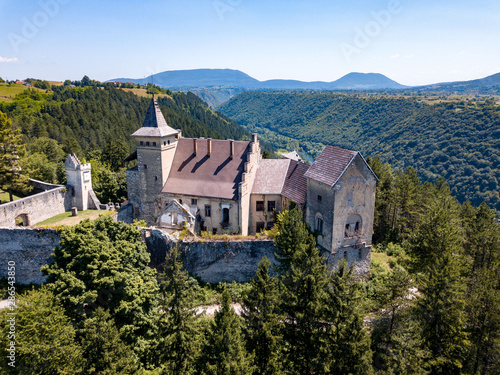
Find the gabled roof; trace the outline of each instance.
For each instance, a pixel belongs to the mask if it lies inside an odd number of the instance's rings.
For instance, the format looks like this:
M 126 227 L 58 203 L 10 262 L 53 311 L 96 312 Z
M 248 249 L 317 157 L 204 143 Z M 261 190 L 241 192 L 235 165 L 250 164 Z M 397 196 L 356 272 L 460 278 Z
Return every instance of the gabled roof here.
M 208 197 L 238 200 L 238 186 L 242 179 L 245 164 L 249 150 L 249 142 L 243 141 L 234 141 L 234 158 L 230 157 L 230 140 L 212 140 L 211 155 L 207 156 L 207 139 L 196 139 L 197 151 L 194 155 L 193 138 L 180 138 L 177 147 L 170 173 L 164 186 L 162 192 L 169 194 L 177 194 Z
M 325 148 L 305 174 L 305 177 L 321 182 L 330 186 L 334 186 L 338 180 L 359 152 L 335 146 L 327 145 Z
M 282 195 L 298 204 L 302 205 L 306 202 L 307 182 L 305 175 L 309 168 L 309 166 L 299 161 L 295 161 L 291 160 L 283 188 Z
M 282 155 L 282 158 L 286 159 L 290 159 L 296 161 L 302 161 L 302 159 L 299 154 L 295 151 L 292 151 L 292 152 L 285 154 Z
M 252 194 L 274 194 L 281 195 L 287 173 L 289 168 L 290 160 L 288 159 L 260 159 L 252 189 Z
M 304 204 L 306 200 L 307 180 L 304 176 L 309 167 L 305 164 L 300 162 L 288 159 L 262 159 L 259 163 L 252 189 L 252 194 L 274 194 L 281 195 L 292 200 L 298 204 Z
M 158 105 L 157 101 L 153 98 L 147 111 L 145 119 L 142 127 L 132 134 L 132 136 L 157 137 L 162 137 L 172 135 L 180 133 L 168 125 Z

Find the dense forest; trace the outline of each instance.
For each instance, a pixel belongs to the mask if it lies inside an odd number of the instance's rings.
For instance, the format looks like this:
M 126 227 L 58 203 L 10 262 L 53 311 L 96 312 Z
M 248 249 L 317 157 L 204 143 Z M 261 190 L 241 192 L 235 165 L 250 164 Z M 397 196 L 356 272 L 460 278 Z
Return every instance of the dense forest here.
M 406 97 L 386 94 L 350 94 L 307 92 L 247 92 L 238 95 L 220 107 L 221 111 L 251 131 L 259 132 L 263 138 L 280 148 L 298 147 L 301 151 L 315 157 L 327 143 L 359 150 L 365 155 L 380 156 L 397 168 L 412 166 L 418 170 L 420 177 L 427 181 L 434 181 L 442 175 L 450 185 L 453 193 L 462 202 L 468 199 L 478 206 L 483 200 L 491 207 L 500 209 L 500 105 L 493 100 L 476 98 L 451 99 L 446 97 L 428 98 L 421 96 Z
M 151 98 L 142 97 L 110 85 L 98 86 L 88 79 L 75 82 L 78 86 L 70 87 L 69 82 L 62 86 L 50 86 L 49 82 L 33 80 L 33 86 L 18 94 L 12 100 L 0 102 L 0 112 L 6 113 L 14 128 L 19 129 L 27 152 L 22 156 L 21 165 L 28 177 L 52 183 L 65 183 L 64 160 L 67 154 L 74 153 L 81 159 L 92 163 L 94 188 L 100 200 L 104 202 L 126 200 L 125 168 L 122 161 L 134 150 L 133 138 L 129 136 L 142 125 Z M 184 137 L 208 137 L 222 139 L 250 139 L 250 133 L 228 118 L 209 109 L 204 102 L 192 93 L 181 93 L 168 91 L 168 94 L 158 95 L 157 100 L 168 123 L 172 128 L 181 129 Z
M 493 212 L 484 203 L 479 207 L 458 203 L 443 180 L 421 184 L 413 167 L 395 173 L 390 166 L 376 158 L 367 160 L 380 178 L 377 195 L 371 275 L 369 280 L 354 280 L 346 263 L 334 270 L 329 270 L 313 236 L 302 220 L 302 213 L 295 209 L 278 214 L 276 226 L 267 232 L 276 244 L 276 264 L 263 259 L 253 280 L 246 284 L 203 284 L 183 270 L 178 251 L 173 249 L 159 273 L 148 267 L 149 257 L 138 226 L 114 221 L 108 216 L 62 229 L 60 245 L 55 250 L 53 263 L 41 268 L 48 278 L 44 285 L 18 296 L 16 312 L 16 368 L 10 367 L 5 360 L 0 362 L 3 374 L 238 374 L 242 375 L 321 374 L 434 374 L 499 374 L 500 367 L 500 229 Z M 220 307 L 213 317 L 201 314 L 201 306 L 216 302 Z M 1 310 L 2 333 L 9 329 L 8 310 Z M 241 303 L 241 314 L 237 315 L 231 302 Z M 7 349 L 6 335 L 0 335 L 0 345 Z

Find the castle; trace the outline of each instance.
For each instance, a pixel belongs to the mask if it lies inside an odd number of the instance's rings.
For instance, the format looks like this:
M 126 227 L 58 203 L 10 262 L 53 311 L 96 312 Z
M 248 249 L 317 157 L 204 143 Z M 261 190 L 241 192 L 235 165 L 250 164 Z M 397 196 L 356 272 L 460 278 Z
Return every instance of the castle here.
M 287 154 L 281 159 L 262 159 L 257 134 L 252 135 L 252 141 L 221 140 L 198 138 L 183 138 L 180 130 L 168 125 L 154 97 L 147 111 L 143 126 L 131 135 L 135 138 L 136 151 L 125 160 L 129 161 L 137 159 L 137 167 L 127 169 L 127 190 L 134 217 L 145 220 L 150 225 L 180 229 L 187 227 L 197 231 L 208 231 L 215 234 L 254 234 L 273 225 L 274 214 L 295 205 L 303 209 L 305 221 L 317 235 L 317 243 L 329 256 L 329 263 L 334 264 L 345 258 L 350 263 L 369 258 L 372 235 L 376 185 L 377 177 L 359 152 L 335 146 L 327 146 L 310 167 L 302 162 L 296 153 Z

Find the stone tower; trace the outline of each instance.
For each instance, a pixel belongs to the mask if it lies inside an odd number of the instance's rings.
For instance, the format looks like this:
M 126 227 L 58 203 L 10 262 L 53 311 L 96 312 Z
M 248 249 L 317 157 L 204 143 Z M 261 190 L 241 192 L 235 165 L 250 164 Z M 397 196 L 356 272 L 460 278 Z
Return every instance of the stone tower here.
M 72 154 L 67 156 L 65 163 L 65 167 L 67 176 L 67 184 L 72 190 L 72 205 L 79 210 L 95 209 L 99 209 L 99 205 L 100 203 L 95 195 L 92 187 L 91 174 L 91 164 L 81 164 L 76 155 Z
M 134 206 L 135 211 L 134 215 L 140 217 L 150 224 L 154 224 L 156 215 L 159 211 L 160 197 L 162 189 L 169 175 L 179 138 L 181 137 L 181 131 L 169 127 L 156 101 L 153 96 L 142 127 L 132 134 L 135 139 L 138 165 L 135 174 L 135 187 L 129 190 L 129 199 Z

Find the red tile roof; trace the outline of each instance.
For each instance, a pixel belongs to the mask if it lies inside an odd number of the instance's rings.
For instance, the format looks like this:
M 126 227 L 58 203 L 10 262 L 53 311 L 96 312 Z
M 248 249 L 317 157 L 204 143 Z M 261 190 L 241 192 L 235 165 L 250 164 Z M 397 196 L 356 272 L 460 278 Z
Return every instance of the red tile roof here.
M 336 146 L 327 145 L 320 155 L 305 174 L 305 177 L 324 183 L 330 186 L 334 185 L 342 175 L 351 162 L 358 153 L 357 151 L 350 150 Z
M 306 202 L 307 182 L 305 175 L 309 168 L 310 167 L 302 162 L 295 161 L 291 160 L 283 188 L 282 195 L 298 204 L 302 205 Z
M 290 161 L 289 159 L 261 159 L 258 166 L 252 189 L 252 194 L 281 194 L 289 167 Z
M 177 147 L 170 173 L 162 191 L 164 193 L 231 199 L 238 200 L 238 185 L 241 181 L 244 170 L 244 164 L 247 160 L 247 154 L 250 150 L 248 141 L 234 141 L 234 157 L 230 159 L 230 140 L 212 140 L 211 156 L 207 156 L 207 139 L 196 139 L 198 153 L 194 154 L 193 138 L 180 138 Z

